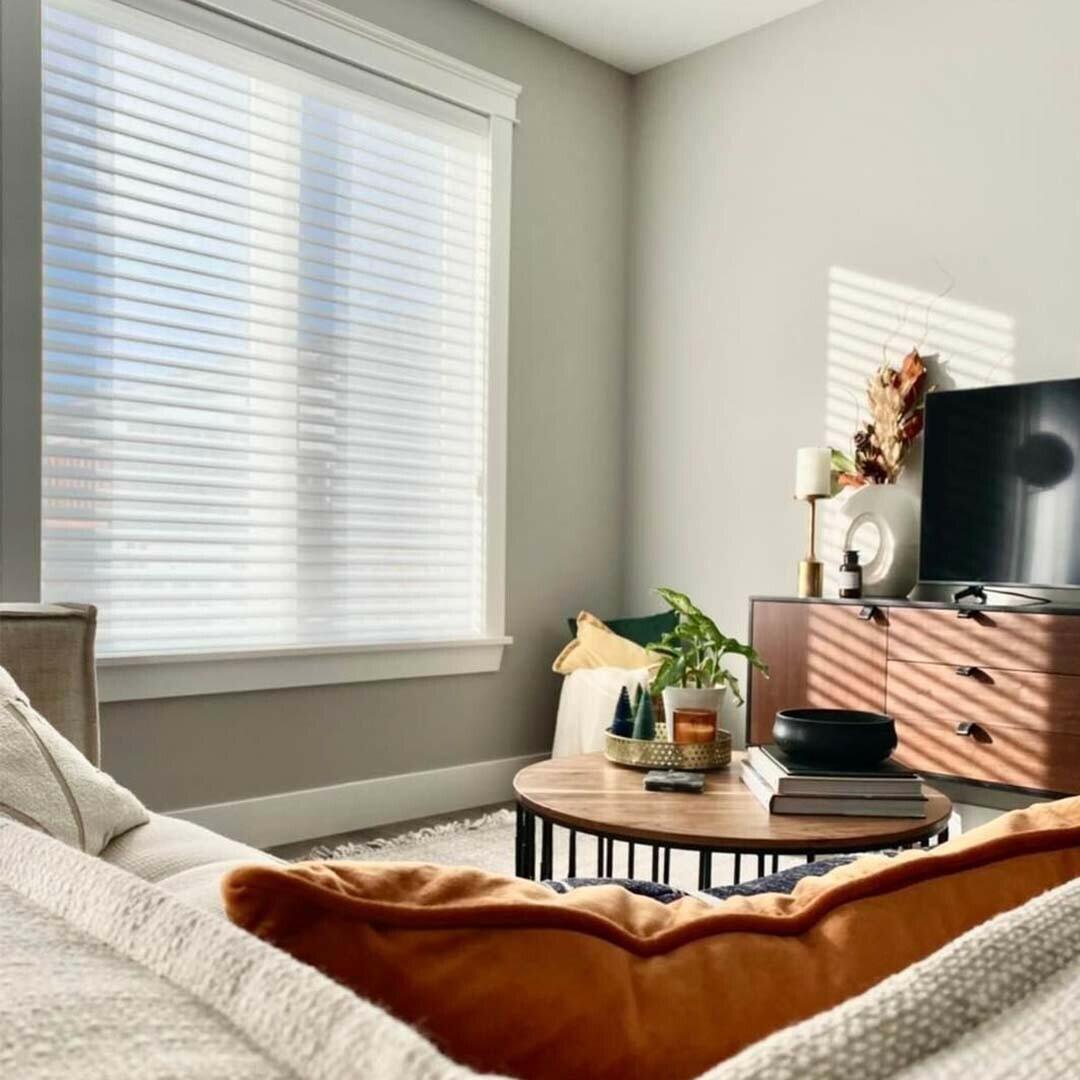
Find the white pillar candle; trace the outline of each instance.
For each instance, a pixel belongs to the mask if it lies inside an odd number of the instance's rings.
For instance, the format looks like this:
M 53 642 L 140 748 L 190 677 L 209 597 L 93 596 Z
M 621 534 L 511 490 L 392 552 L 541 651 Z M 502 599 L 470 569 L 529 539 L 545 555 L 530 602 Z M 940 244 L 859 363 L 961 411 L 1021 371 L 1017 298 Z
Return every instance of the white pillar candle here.
M 795 493 L 796 498 L 803 499 L 813 496 L 829 496 L 831 492 L 831 450 L 826 447 L 809 447 L 797 449 Z

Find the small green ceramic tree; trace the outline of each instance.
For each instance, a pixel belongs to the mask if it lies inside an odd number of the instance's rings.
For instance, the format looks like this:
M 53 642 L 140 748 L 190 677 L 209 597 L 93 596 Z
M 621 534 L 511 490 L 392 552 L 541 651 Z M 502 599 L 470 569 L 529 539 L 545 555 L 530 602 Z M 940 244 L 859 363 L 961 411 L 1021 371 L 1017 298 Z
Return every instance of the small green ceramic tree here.
M 625 686 L 621 688 L 610 729 L 614 735 L 625 737 L 631 737 L 634 729 L 633 712 L 627 688 Z
M 655 739 L 656 732 L 655 717 L 651 697 L 647 694 L 642 694 L 638 706 L 633 725 L 633 738 L 638 740 L 651 741 Z

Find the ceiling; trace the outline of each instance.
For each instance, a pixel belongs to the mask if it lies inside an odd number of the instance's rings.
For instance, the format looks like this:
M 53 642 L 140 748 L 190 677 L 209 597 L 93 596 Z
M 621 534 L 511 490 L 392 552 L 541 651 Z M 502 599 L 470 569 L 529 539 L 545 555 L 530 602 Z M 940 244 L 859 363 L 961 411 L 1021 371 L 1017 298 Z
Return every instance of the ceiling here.
M 477 0 L 482 4 L 627 72 L 635 74 L 686 55 L 815 4 L 821 0 Z

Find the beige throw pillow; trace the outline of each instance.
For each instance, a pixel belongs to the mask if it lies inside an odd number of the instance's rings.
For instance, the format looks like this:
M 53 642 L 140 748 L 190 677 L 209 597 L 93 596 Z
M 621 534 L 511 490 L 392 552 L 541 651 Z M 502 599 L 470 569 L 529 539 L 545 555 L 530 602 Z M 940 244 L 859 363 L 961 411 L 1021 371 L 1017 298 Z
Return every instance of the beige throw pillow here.
M 577 617 L 578 636 L 566 645 L 553 664 L 555 673 L 566 674 L 582 669 L 610 667 L 634 670 L 653 666 L 658 663 L 660 658 L 639 645 L 617 634 L 598 618 L 587 612 L 581 612 Z
M 36 712 L 7 671 L 0 667 L 0 813 L 93 855 L 99 854 L 111 839 L 148 820 L 148 813 L 136 797 L 94 766 L 81 753 Z

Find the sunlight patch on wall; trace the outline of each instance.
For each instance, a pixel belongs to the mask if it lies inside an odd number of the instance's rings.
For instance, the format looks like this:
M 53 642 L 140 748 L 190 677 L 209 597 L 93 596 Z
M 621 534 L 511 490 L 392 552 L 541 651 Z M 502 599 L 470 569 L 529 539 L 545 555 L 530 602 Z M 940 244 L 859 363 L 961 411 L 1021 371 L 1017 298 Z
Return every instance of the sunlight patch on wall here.
M 867 416 L 866 381 L 886 361 L 896 368 L 914 346 L 928 362 L 930 385 L 942 390 L 997 385 L 1014 381 L 1015 322 L 1009 315 L 955 299 L 945 287 L 937 293 L 885 280 L 840 267 L 832 267 L 829 274 L 828 291 L 825 444 L 851 453 L 854 430 Z M 819 556 L 825 563 L 825 595 L 835 596 L 846 521 L 840 509 L 841 498 L 825 503 Z M 914 452 L 900 482 L 919 492 L 921 453 Z M 863 553 L 864 562 L 873 555 L 872 538 L 866 538 L 870 546 Z

